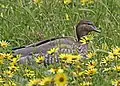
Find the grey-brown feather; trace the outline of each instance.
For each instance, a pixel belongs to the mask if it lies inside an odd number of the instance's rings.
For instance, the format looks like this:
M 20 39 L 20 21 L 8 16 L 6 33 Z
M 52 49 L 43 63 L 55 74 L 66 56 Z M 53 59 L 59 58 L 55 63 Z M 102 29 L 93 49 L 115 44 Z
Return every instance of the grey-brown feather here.
M 21 48 L 14 49 L 14 55 L 15 55 L 21 54 L 22 55 L 20 61 L 22 63 L 27 63 L 25 62 L 29 63 L 33 62 L 33 59 L 34 57 L 43 56 L 45 57 L 45 62 L 43 63 L 48 64 L 50 64 L 55 62 L 59 62 L 59 54 L 62 53 L 76 53 L 76 52 L 84 57 L 86 57 L 86 56 L 88 49 L 88 44 L 82 45 L 81 44 L 79 41 L 80 41 L 81 37 L 88 35 L 89 32 L 93 31 L 98 32 L 96 27 L 94 26 L 92 22 L 84 20 L 83 20 L 81 21 L 80 21 L 76 27 L 76 31 L 77 39 L 76 41 L 75 39 L 71 37 L 67 37 L 53 38 L 48 40 L 44 40 L 37 43 L 32 44 L 25 47 Z M 53 57 L 53 56 L 48 54 L 47 51 L 48 51 L 53 48 L 55 48 L 58 47 L 59 49 L 57 53 L 55 54 L 56 59 L 54 58 Z
M 76 53 L 76 51 L 80 54 L 84 56 L 85 54 L 86 56 L 87 50 L 87 43 L 86 45 L 82 45 L 81 47 L 81 43 L 76 41 L 77 40 L 73 40 L 75 39 L 71 37 L 63 37 L 61 38 L 60 38 L 47 42 L 37 46 L 31 46 L 15 50 L 14 51 L 14 55 L 22 54 L 20 55 L 22 55 L 20 61 L 22 63 L 27 63 L 32 62 L 33 58 L 40 56 L 44 56 L 45 58 L 45 64 L 50 64 L 56 62 L 58 63 L 59 61 L 59 54 L 64 53 Z M 56 56 L 56 60 L 55 62 L 53 56 L 48 54 L 47 51 L 48 51 L 53 48 L 56 48 L 57 47 L 59 48 L 58 53 L 57 51 L 55 58 Z

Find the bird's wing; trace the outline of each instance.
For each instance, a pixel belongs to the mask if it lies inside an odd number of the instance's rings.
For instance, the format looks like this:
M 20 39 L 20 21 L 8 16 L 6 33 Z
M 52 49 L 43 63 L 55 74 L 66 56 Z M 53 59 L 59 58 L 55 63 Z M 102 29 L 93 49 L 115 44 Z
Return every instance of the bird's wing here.
M 31 47 L 39 46 L 40 45 L 48 42 L 51 41 L 61 38 L 63 37 L 58 37 L 60 38 L 53 38 L 45 40 L 40 41 L 29 45 L 20 47 L 14 48 L 11 50 L 16 50 L 24 48 Z
M 45 40 L 40 41 L 36 43 L 31 44 L 25 47 L 33 47 L 38 46 L 45 43 L 56 40 L 56 39 L 63 38 L 61 37 L 57 38 L 53 38 Z
M 59 45 L 62 44 L 70 45 L 71 44 L 74 42 L 74 39 L 70 37 L 63 37 L 59 38 L 54 38 L 47 40 L 41 41 L 37 43 L 32 44 L 27 46 L 14 49 L 13 50 L 14 54 L 22 54 L 22 56 L 28 55 L 29 53 L 29 55 L 35 53 L 39 53 L 41 51 L 46 51 Z
M 46 54 L 47 56 L 47 51 L 51 50 L 50 49 L 58 47 L 59 48 L 60 47 L 64 47 L 64 44 L 67 48 L 71 48 L 72 44 L 76 43 L 75 42 L 73 38 L 69 37 L 62 37 L 62 38 L 50 40 L 45 40 L 41 42 L 37 43 L 36 47 L 35 45 L 31 45 L 31 46 L 18 49 L 17 49 L 12 52 L 14 52 L 14 56 L 15 55 L 21 54 L 21 62 L 24 63 L 24 61 L 29 60 L 33 57 L 33 55 L 37 57 L 37 56 L 42 55 L 47 57 Z M 64 50 L 63 52 L 66 51 L 67 53 L 67 50 Z M 62 51 L 62 50 L 60 51 L 61 53 Z

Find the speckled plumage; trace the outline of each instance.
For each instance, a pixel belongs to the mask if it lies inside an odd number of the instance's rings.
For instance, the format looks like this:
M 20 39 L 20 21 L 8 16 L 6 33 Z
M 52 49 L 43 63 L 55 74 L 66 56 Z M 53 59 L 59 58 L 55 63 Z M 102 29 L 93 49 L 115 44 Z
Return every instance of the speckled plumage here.
M 76 27 L 76 31 L 77 39 L 76 41 L 73 37 L 64 37 L 54 38 L 47 40 L 41 41 L 37 43 L 32 44 L 21 48 L 13 49 L 14 55 L 20 54 L 22 55 L 20 61 L 20 63 L 29 63 L 33 62 L 33 58 L 40 56 L 44 56 L 45 58 L 45 59 L 44 63 L 47 64 L 51 64 L 55 62 L 59 63 L 59 54 L 64 53 L 68 54 L 69 53 L 73 54 L 76 53 L 77 53 L 83 56 L 83 57 L 87 57 L 86 56 L 88 49 L 88 44 L 82 45 L 81 44 L 79 41 L 81 37 L 86 35 L 90 32 L 93 31 L 97 31 L 96 27 L 89 21 L 82 21 L 84 20 L 80 21 Z M 48 51 L 53 48 L 59 48 L 58 52 L 56 52 L 54 56 L 47 53 L 47 51 Z

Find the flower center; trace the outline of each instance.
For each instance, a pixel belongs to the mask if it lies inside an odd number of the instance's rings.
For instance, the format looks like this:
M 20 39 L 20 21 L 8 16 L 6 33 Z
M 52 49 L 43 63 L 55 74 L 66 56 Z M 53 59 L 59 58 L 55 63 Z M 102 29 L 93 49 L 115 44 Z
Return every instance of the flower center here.
M 64 80 L 64 78 L 62 77 L 58 80 L 61 82 L 65 81 Z

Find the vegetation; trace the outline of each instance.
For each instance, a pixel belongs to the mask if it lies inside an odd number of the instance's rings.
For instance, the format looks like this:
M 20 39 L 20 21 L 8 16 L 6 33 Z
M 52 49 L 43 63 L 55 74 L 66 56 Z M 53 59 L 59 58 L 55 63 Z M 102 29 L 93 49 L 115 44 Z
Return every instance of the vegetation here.
M 85 86 L 120 86 L 120 5 L 120 1 L 118 0 L 62 0 L 0 0 L 0 10 L 1 8 L 0 15 L 0 85 L 7 86 L 37 86 Z M 86 20 L 90 20 L 94 22 L 97 27 L 101 30 L 100 34 L 91 33 L 92 37 L 94 34 L 94 39 L 90 41 L 90 47 L 87 59 L 83 59 L 80 55 L 66 54 L 61 54 L 60 57 L 61 63 L 59 64 L 55 63 L 46 67 L 43 65 L 44 57 L 45 56 L 41 56 L 34 60 L 36 61 L 34 66 L 23 65 L 18 63 L 20 56 L 14 57 L 11 49 L 15 47 L 19 47 L 39 41 L 54 37 L 67 36 L 75 36 L 75 27 L 78 22 L 83 19 Z M 50 55 L 52 50 L 53 56 L 57 51 L 58 49 L 51 49 L 49 52 Z

